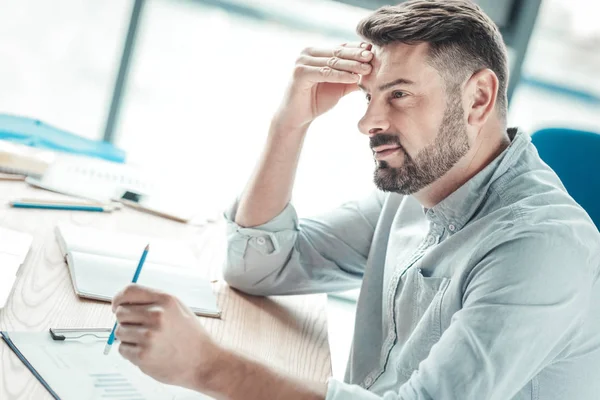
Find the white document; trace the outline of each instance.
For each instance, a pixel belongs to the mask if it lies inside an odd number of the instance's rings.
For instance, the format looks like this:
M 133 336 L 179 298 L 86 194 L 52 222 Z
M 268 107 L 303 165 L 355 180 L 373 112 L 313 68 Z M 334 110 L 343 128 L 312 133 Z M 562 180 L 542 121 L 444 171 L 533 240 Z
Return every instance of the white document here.
M 4 307 L 15 283 L 18 270 L 24 261 L 30 249 L 33 238 L 29 234 L 0 227 L 0 308 Z
M 221 210 L 208 202 L 202 197 L 195 194 L 180 182 L 174 183 L 172 174 L 168 174 L 164 168 L 161 174 L 127 164 L 118 163 L 87 157 L 61 154 L 47 169 L 41 178 L 28 177 L 25 182 L 40 188 L 72 196 L 91 200 L 102 203 L 109 203 L 113 201 L 120 201 L 130 206 L 150 213 L 184 222 L 192 221 L 201 223 L 215 218 Z M 137 202 L 127 201 L 122 197 L 126 193 L 135 193 L 140 197 Z
M 129 189 L 144 192 L 148 192 L 154 190 L 154 185 L 148 173 L 138 168 L 126 164 L 111 162 L 95 158 L 70 155 L 61 155 L 56 161 L 51 164 L 41 179 L 27 178 L 27 183 L 49 190 L 73 196 L 105 203 L 109 203 L 121 189 Z
M 13 287 L 16 280 L 16 274 L 21 264 L 17 261 L 16 261 L 14 256 L 7 255 L 0 252 L 0 308 L 3 308 L 5 306 Z
M 211 285 L 202 275 L 192 251 L 180 242 L 80 227 L 72 225 L 58 225 L 55 231 L 61 251 L 65 256 L 75 291 L 79 296 L 98 300 L 109 301 L 121 290 L 130 283 L 144 248 L 149 243 L 150 249 L 138 281 L 139 284 L 158 289 L 176 296 L 192 309 L 197 314 L 219 318 L 220 314 Z
M 63 400 L 99 399 L 106 400 L 207 400 L 212 398 L 196 392 L 182 388 L 161 383 L 144 374 L 135 366 L 123 358 L 115 347 L 106 357 L 103 353 L 106 340 L 86 337 L 76 340 L 54 341 L 48 332 L 9 332 L 7 335 L 26 360 L 30 364 L 53 391 Z

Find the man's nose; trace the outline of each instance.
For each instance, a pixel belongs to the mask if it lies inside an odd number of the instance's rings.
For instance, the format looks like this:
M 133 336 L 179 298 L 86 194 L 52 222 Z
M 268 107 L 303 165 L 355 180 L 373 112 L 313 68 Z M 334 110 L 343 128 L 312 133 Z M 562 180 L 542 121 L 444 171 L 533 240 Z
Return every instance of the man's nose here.
M 373 103 L 371 103 L 362 119 L 358 122 L 358 127 L 361 133 L 369 136 L 373 136 L 387 131 L 390 127 L 388 118 L 385 110 L 380 107 L 376 107 Z

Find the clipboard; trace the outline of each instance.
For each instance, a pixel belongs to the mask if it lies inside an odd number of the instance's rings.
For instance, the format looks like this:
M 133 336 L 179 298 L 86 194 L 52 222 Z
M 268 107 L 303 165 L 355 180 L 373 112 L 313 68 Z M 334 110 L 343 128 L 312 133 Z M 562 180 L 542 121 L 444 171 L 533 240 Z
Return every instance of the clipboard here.
M 51 338 L 56 341 L 77 340 L 87 336 L 95 338 L 99 340 L 107 340 L 110 334 L 111 330 L 110 328 L 100 329 L 54 329 L 50 328 L 49 333 Z M 46 389 L 54 399 L 61 400 L 57 393 L 49 385 L 13 342 L 8 332 L 0 331 L 0 335 L 4 341 L 8 346 L 30 371 L 35 377 Z
M 40 383 L 41 383 L 54 399 L 59 400 L 61 399 L 58 395 L 49 385 L 20 351 L 16 345 L 12 341 L 8 333 L 0 331 L 0 335 L 4 341 L 8 346 L 15 354 L 19 359 L 30 371 Z
M 84 328 L 62 329 L 56 329 L 50 328 L 49 333 L 52 339 L 56 341 L 77 340 L 88 337 L 92 338 L 95 340 L 101 340 L 106 341 L 109 337 L 111 332 L 111 328 L 106 328 L 88 329 Z
M 125 359 L 116 350 L 105 357 L 103 350 L 106 341 L 111 332 L 111 328 L 91 329 L 51 329 L 47 332 L 10 332 L 0 331 L 2 339 L 55 400 L 101 399 L 106 400 L 160 400 L 164 399 L 209 400 L 208 396 L 184 388 L 163 384 L 142 373 L 138 368 Z

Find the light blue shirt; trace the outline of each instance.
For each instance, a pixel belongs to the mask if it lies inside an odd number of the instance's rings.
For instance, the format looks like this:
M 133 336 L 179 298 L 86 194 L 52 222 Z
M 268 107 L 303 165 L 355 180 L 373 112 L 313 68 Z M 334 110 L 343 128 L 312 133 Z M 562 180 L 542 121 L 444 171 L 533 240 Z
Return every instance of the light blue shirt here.
M 512 144 L 487 167 L 436 206 L 426 210 L 413 197 L 376 192 L 364 200 L 349 203 L 321 217 L 298 219 L 291 204 L 269 223 L 250 229 L 234 224 L 236 204 L 228 212 L 228 257 L 223 276 L 231 286 L 255 295 L 295 294 L 344 290 L 362 286 L 358 302 L 353 345 L 344 382 L 329 379 L 327 400 L 350 399 L 498 399 L 600 400 L 600 234 L 588 216 L 567 193 L 555 173 L 541 161 L 528 136 L 511 130 Z

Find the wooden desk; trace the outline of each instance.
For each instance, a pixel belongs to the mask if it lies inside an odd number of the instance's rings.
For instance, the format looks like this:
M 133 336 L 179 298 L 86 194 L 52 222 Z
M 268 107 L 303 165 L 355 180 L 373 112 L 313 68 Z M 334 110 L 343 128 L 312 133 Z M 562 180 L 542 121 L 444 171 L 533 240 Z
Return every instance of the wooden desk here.
M 182 224 L 128 209 L 108 213 L 12 209 L 7 204 L 9 200 L 22 197 L 62 198 L 61 196 L 29 187 L 22 182 L 0 181 L 0 226 L 30 233 L 34 238 L 31 250 L 19 273 L 14 289 L 4 309 L 0 309 L 0 330 L 47 332 L 48 328 L 111 327 L 115 320 L 108 303 L 79 299 L 74 293 L 68 270 L 55 239 L 54 226 L 59 222 L 69 222 L 75 224 L 169 238 L 177 238 L 189 244 L 197 256 L 199 268 L 205 269 L 207 278 L 215 280 L 213 287 L 218 297 L 218 304 L 223 312 L 222 319 L 201 318 L 202 323 L 220 342 L 301 378 L 324 382 L 331 372 L 326 320 L 326 297 L 322 295 L 261 298 L 245 295 L 231 289 L 220 279 L 225 247 L 224 223 L 209 224 L 203 227 Z M 50 399 L 50 395 L 0 339 L 0 399 Z

